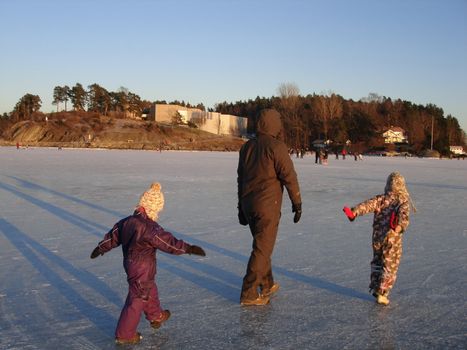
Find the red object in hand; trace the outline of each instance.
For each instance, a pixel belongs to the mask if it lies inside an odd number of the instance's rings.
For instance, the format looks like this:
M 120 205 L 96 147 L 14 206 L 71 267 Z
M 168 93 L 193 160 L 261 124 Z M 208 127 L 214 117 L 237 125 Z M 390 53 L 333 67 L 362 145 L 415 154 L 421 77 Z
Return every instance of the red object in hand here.
M 355 215 L 350 208 L 346 207 L 344 207 L 343 210 L 346 215 L 350 221 L 353 221 L 354 220 L 356 216 Z
M 395 211 L 394 210 L 391 214 L 390 221 L 390 228 L 393 230 L 395 230 L 398 225 L 398 216 L 397 216 Z

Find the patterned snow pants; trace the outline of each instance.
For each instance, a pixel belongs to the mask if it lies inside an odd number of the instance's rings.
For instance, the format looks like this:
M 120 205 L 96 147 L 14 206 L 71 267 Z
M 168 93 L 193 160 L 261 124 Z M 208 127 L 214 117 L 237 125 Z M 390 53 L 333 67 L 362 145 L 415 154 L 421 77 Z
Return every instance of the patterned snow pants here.
M 402 233 L 397 233 L 393 230 L 389 230 L 387 233 L 376 231 L 373 232 L 373 240 L 372 244 L 373 248 L 373 258 L 371 262 L 371 271 L 369 288 L 378 293 L 388 295 L 394 284 L 395 283 L 402 253 Z

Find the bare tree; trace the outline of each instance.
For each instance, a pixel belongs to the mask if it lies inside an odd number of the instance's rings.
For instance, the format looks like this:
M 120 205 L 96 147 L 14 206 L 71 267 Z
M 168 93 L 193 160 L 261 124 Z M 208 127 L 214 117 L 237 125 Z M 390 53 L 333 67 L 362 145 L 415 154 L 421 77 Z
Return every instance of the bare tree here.
M 300 97 L 300 91 L 298 87 L 295 83 L 281 83 L 277 90 L 279 97 L 279 108 L 284 120 L 286 131 L 286 143 L 291 144 L 296 148 L 302 148 L 305 140 L 306 131 L 305 133 L 303 122 L 300 117 L 300 110 L 301 106 Z
M 296 105 L 298 105 L 300 91 L 298 86 L 294 83 L 281 83 L 278 88 L 277 90 L 278 94 L 282 101 L 281 102 L 283 105 L 290 109 L 296 108 Z
M 342 117 L 343 107 L 343 101 L 342 97 L 338 95 L 331 91 L 330 91 L 318 97 L 316 106 L 315 107 L 318 112 L 318 117 L 322 122 L 324 137 L 326 141 L 328 139 L 329 123 L 334 119 Z

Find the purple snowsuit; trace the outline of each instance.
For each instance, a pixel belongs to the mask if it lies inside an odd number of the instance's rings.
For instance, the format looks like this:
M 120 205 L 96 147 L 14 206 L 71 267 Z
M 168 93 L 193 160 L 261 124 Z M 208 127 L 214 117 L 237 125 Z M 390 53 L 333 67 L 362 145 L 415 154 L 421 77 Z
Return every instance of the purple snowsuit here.
M 116 337 L 122 339 L 129 339 L 135 336 L 142 310 L 145 314 L 146 319 L 150 322 L 159 318 L 162 312 L 159 300 L 157 287 L 155 283 L 156 265 L 156 249 L 175 255 L 185 254 L 189 245 L 183 241 L 177 239 L 169 232 L 164 230 L 160 225 L 148 218 L 142 207 L 136 209 L 132 216 L 123 219 L 116 223 L 99 244 L 99 251 L 103 254 L 122 244 L 123 264 L 127 277 L 129 289 L 125 304 L 122 310 L 115 333 Z

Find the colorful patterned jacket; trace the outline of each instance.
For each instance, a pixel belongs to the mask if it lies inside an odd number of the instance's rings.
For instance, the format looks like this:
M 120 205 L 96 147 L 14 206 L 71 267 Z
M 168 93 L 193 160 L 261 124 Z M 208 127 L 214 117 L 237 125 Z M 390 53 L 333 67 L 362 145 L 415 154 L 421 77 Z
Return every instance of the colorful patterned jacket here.
M 374 219 L 373 226 L 374 230 L 383 234 L 392 229 L 393 231 L 400 224 L 403 233 L 407 228 L 409 224 L 410 204 L 410 197 L 405 184 L 405 180 L 397 171 L 389 175 L 386 185 L 384 194 L 378 195 L 359 204 L 352 208 L 352 212 L 357 216 L 373 212 L 374 214 Z

